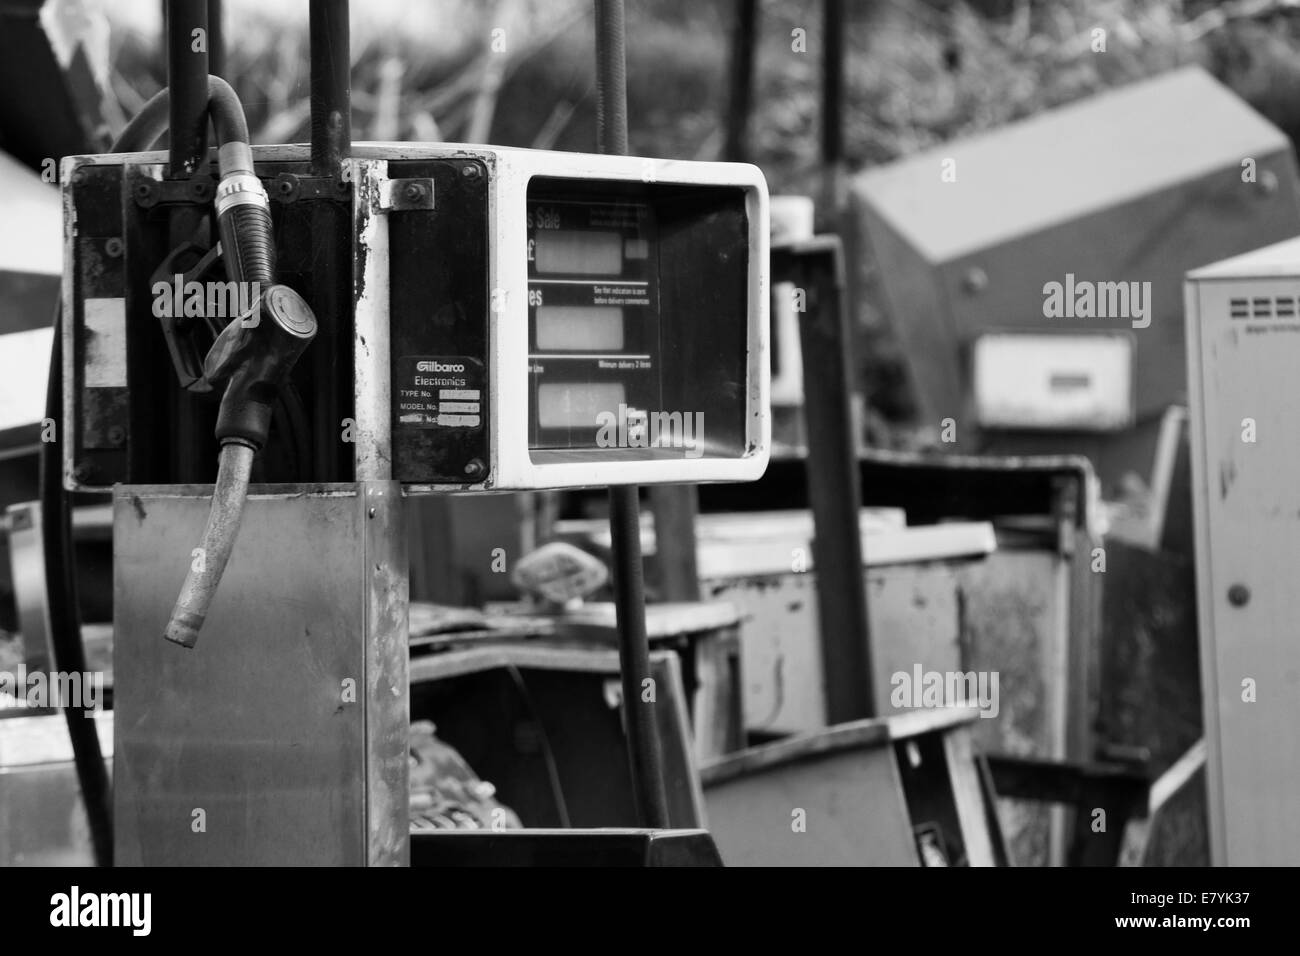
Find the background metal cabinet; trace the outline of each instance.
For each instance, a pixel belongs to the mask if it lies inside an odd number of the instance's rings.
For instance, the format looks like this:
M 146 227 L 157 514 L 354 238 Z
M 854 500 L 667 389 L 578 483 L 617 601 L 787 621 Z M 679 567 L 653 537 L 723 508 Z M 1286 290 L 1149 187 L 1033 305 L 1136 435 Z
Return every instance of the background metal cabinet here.
M 1300 240 L 1290 240 L 1188 274 L 1187 301 L 1198 592 L 1208 769 L 1212 861 L 1219 865 L 1300 865 L 1300 681 L 1300 591 L 1294 580 L 1300 562 L 1300 384 L 1296 383 L 1300 364 Z

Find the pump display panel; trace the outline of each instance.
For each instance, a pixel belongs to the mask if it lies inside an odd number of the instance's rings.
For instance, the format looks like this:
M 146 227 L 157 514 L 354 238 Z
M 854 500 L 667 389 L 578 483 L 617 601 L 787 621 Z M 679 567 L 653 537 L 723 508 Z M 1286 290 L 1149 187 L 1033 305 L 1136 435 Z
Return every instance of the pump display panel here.
M 530 449 L 600 448 L 602 437 L 618 448 L 618 425 L 640 440 L 641 414 L 662 408 L 657 239 L 651 206 L 634 202 L 532 199 L 527 206 L 529 265 L 528 292 L 529 325 Z
M 444 184 L 439 165 L 409 159 L 359 173 L 376 179 L 374 194 L 401 195 L 413 175 L 433 175 L 434 209 L 405 211 L 371 221 L 388 250 L 387 303 L 377 302 L 373 323 L 360 301 L 358 344 L 368 324 L 365 349 L 378 361 L 375 343 L 388 339 L 393 415 L 385 422 L 377 411 L 372 431 L 390 428 L 391 455 L 376 460 L 409 491 L 518 489 L 638 483 L 751 480 L 765 469 L 770 439 L 768 325 L 768 214 L 765 182 L 752 166 L 466 147 L 450 163 L 480 162 L 484 175 L 447 175 Z M 457 381 L 434 388 L 420 384 L 422 362 Z M 486 206 L 484 232 L 463 226 Z M 379 289 L 363 271 L 366 299 Z

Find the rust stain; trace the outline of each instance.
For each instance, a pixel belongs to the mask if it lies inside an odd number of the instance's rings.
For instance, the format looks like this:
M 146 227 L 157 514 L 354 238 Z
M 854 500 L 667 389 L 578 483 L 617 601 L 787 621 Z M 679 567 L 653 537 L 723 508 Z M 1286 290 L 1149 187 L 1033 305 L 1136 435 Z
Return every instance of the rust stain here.
M 1235 481 L 1237 471 L 1234 462 L 1230 459 L 1221 462 L 1219 470 L 1220 488 L 1221 499 L 1226 500 L 1231 487 Z

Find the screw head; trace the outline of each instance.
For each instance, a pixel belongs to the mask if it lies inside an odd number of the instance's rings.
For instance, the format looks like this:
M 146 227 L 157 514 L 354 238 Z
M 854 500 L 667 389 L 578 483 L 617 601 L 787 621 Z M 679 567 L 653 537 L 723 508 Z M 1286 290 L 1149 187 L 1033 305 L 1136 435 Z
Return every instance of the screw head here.
M 423 189 L 418 184 L 412 183 L 406 186 L 404 192 L 405 198 L 411 201 L 417 201 L 423 194 Z
M 480 174 L 479 165 L 471 163 L 463 166 L 461 171 L 463 176 L 470 179 L 477 178 Z
M 120 445 L 125 441 L 126 435 L 124 428 L 120 426 L 113 426 L 108 429 L 107 436 L 110 443 L 116 445 Z
M 113 258 L 119 257 L 123 254 L 124 248 L 122 240 L 117 237 L 111 237 L 105 241 L 104 251 L 106 255 Z
M 964 289 L 969 293 L 978 293 L 987 287 L 988 283 L 988 277 L 986 273 L 982 268 L 977 267 L 973 267 L 965 273 L 962 281 Z
M 1245 605 L 1249 602 L 1251 595 L 1249 588 L 1243 584 L 1238 583 L 1230 586 L 1227 593 L 1228 600 L 1234 607 L 1241 607 Z
M 468 477 L 475 478 L 482 476 L 486 470 L 484 463 L 479 458 L 475 458 L 468 461 L 464 467 L 464 472 Z

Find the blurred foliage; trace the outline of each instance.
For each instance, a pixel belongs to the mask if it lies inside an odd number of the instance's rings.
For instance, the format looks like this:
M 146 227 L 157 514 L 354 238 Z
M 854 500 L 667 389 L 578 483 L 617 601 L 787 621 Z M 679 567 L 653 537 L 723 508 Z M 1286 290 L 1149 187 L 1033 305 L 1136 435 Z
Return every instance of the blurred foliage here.
M 1188 63 L 1201 63 L 1297 140 L 1300 131 L 1300 21 L 1297 0 L 1242 0 L 1223 4 L 1177 0 L 846 0 L 846 157 L 850 170 L 887 161 Z M 490 112 L 489 140 L 499 144 L 588 151 L 596 146 L 591 4 L 586 0 L 438 0 L 386 21 L 373 18 L 366 2 L 353 3 L 353 137 L 457 141 L 473 127 L 475 112 Z M 734 2 L 727 0 L 628 0 L 628 90 L 631 150 L 639 154 L 694 159 L 721 158 Z M 774 193 L 822 194 L 819 154 L 822 5 L 819 0 L 760 0 L 754 107 L 749 133 L 749 158 L 763 168 Z M 243 99 L 256 142 L 305 141 L 308 136 L 306 2 L 259 6 L 227 0 L 227 75 Z M 906 419 L 911 412 L 896 344 L 888 331 L 868 270 L 856 296 L 862 374 L 871 406 L 887 420 Z M 115 87 L 128 114 L 162 85 L 166 73 L 157 37 L 121 29 L 114 32 Z M 1106 52 L 1091 49 L 1095 29 L 1106 30 Z M 797 30 L 806 31 L 806 51 L 794 51 Z

